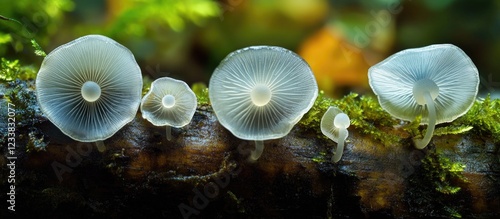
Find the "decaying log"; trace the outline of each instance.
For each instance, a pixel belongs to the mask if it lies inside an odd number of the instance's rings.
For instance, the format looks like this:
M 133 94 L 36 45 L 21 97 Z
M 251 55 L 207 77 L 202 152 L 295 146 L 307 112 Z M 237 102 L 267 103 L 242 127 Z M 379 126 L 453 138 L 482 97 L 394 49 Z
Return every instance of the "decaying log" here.
M 391 218 L 436 217 L 494 218 L 500 216 L 500 162 L 499 145 L 492 142 L 490 136 L 482 136 L 473 131 L 463 135 L 435 136 L 426 150 L 415 150 L 408 136 L 397 145 L 385 146 L 367 136 L 351 130 L 342 160 L 335 164 L 330 161 L 331 149 L 337 144 L 299 126 L 295 126 L 287 136 L 281 139 L 264 141 L 265 147 L 262 157 L 254 163 L 247 160 L 254 143 L 238 139 L 220 125 L 210 107 L 205 106 L 198 109 L 191 123 L 182 129 L 172 128 L 173 141 L 168 142 L 165 137 L 165 127 L 155 127 L 142 118 L 139 112 L 134 120 L 109 139 L 104 141 L 107 151 L 99 153 L 94 144 L 77 142 L 69 138 L 47 120 L 37 124 L 33 127 L 17 127 L 16 172 L 16 215 L 62 218 L 70 214 L 72 218 L 104 217 L 119 218 L 152 217 L 179 218 L 185 216 L 193 218 L 238 217 L 297 218 L 347 218 L 377 217 Z M 429 176 L 433 170 L 425 167 L 423 160 L 435 156 L 443 156 L 451 162 L 458 162 L 465 165 L 463 182 L 452 179 L 450 183 L 461 188 L 452 194 L 440 193 Z M 7 199 L 8 151 L 4 146 L 4 156 L 0 157 L 3 203 Z M 31 131 L 48 144 L 44 149 L 27 151 Z M 13 213 L 4 207 L 1 212 L 3 218 Z

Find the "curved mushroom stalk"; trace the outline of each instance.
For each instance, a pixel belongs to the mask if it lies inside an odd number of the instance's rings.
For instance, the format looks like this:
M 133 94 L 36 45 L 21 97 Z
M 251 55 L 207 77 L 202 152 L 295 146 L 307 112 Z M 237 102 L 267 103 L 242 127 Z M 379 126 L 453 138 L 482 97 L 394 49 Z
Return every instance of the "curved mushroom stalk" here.
M 332 162 L 336 163 L 336 162 L 340 161 L 341 157 L 342 157 L 344 148 L 345 140 L 347 139 L 348 133 L 347 129 L 339 129 L 339 141 L 336 149 L 332 158 Z
M 259 159 L 263 152 L 264 148 L 264 146 L 263 141 L 256 140 L 255 143 L 255 150 L 251 152 L 250 160 L 255 161 L 258 159 Z
M 428 126 L 426 132 L 426 133 L 423 139 L 414 139 L 415 147 L 418 149 L 422 149 L 426 147 L 430 141 L 431 137 L 432 138 L 436 123 L 436 111 L 434 101 L 431 96 L 431 95 L 428 91 L 424 96 L 426 104 L 428 111 Z
M 102 142 L 104 141 L 96 141 L 95 143 L 98 150 L 98 151 L 102 153 L 102 152 L 106 151 L 106 148 L 104 143 Z
M 168 126 L 167 124 L 166 129 L 166 137 L 168 141 L 171 141 L 172 139 L 171 130 L 171 126 Z
M 452 121 L 463 115 L 472 107 L 478 91 L 479 81 L 479 72 L 472 61 L 462 49 L 450 44 L 439 44 L 418 48 L 403 50 L 374 65 L 368 70 L 368 74 L 370 86 L 378 98 L 381 107 L 394 117 L 402 120 L 411 121 L 418 116 L 423 116 L 422 107 L 427 107 L 428 114 L 424 121 L 429 125 L 423 139 L 414 139 L 415 147 L 419 149 L 425 148 L 429 143 L 434 131 L 435 125 Z
M 342 158 L 346 138 L 348 137 L 348 131 L 347 129 L 350 125 L 350 120 L 349 116 L 336 107 L 329 107 L 328 109 L 322 117 L 320 126 L 323 134 L 332 140 L 337 143 L 337 147 L 335 151 L 331 150 L 334 155 L 331 160 L 335 163 L 339 161 Z

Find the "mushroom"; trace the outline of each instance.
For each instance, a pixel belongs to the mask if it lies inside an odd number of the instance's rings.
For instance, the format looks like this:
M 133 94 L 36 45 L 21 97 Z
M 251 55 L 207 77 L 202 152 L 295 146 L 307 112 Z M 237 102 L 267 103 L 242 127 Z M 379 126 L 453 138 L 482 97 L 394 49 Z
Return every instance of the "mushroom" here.
M 343 153 L 344 147 L 344 143 L 348 136 L 348 131 L 347 129 L 350 125 L 350 121 L 349 116 L 342 111 L 336 107 L 329 107 L 323 116 L 320 124 L 321 130 L 323 134 L 338 144 L 335 152 L 332 158 L 332 162 L 338 162 L 341 158 Z
M 36 89 L 37 99 L 42 111 L 49 120 L 65 134 L 75 140 L 82 142 L 96 142 L 99 151 L 106 150 L 102 141 L 110 137 L 135 117 L 140 103 L 142 84 L 141 70 L 137 64 L 133 55 L 128 49 L 110 38 L 99 35 L 86 35 L 66 44 L 59 46 L 44 58 L 36 79 Z
M 255 141 L 255 149 L 249 158 L 254 161 L 260 157 L 264 147 L 263 142 L 264 140 L 281 138 L 289 133 L 292 128 L 312 106 L 318 94 L 317 84 L 309 65 L 298 55 L 284 48 L 271 46 L 252 46 L 235 51 L 229 54 L 214 71 L 209 84 L 209 97 L 214 111 L 221 125 L 228 129 L 232 134 L 241 139 Z
M 429 124 L 423 139 L 414 139 L 416 148 L 421 149 L 425 148 L 432 137 L 435 125 L 441 123 L 450 122 L 465 114 L 473 104 L 478 91 L 479 79 L 478 71 L 470 58 L 459 48 L 450 44 L 438 44 L 425 47 L 405 50 L 397 53 L 370 68 L 368 72 L 370 85 L 376 95 L 382 107 L 394 117 L 404 120 L 413 121 L 417 116 L 422 115 L 422 124 Z
M 141 112 L 143 117 L 156 126 L 166 126 L 166 137 L 169 142 L 172 138 L 171 133 L 171 127 L 179 128 L 188 124 L 191 120 L 195 112 L 197 104 L 197 100 L 194 93 L 185 82 L 167 77 L 163 77 L 155 80 L 152 84 L 150 89 L 146 95 L 143 98 L 141 102 Z

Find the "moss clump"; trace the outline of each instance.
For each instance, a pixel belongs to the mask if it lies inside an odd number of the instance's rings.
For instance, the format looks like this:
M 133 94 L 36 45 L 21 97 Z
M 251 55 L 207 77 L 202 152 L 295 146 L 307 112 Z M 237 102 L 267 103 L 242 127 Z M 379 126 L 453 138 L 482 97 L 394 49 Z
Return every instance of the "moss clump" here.
M 351 120 L 351 124 L 358 132 L 369 135 L 374 139 L 379 141 L 385 145 L 391 145 L 397 143 L 400 139 L 400 137 L 384 130 L 392 129 L 399 121 L 393 118 L 384 110 L 380 106 L 377 100 L 370 96 L 360 96 L 355 93 L 351 93 L 338 100 L 334 100 L 324 96 L 324 92 L 320 90 L 318 97 L 310 111 L 306 113 L 299 123 L 301 125 L 306 129 L 311 129 L 321 134 L 320 126 L 321 118 L 330 106 L 336 106 L 349 116 Z
M 395 144 L 402 138 L 385 130 L 394 129 L 392 128 L 400 122 L 396 120 L 381 107 L 376 99 L 371 96 L 363 96 L 359 97 L 357 93 L 351 93 L 343 98 L 334 102 L 334 103 L 350 117 L 352 126 L 361 133 L 369 135 L 374 139 L 379 141 L 386 146 Z
M 325 96 L 324 91 L 320 91 L 316 100 L 315 100 L 314 104 L 311 109 L 307 112 L 299 122 L 299 125 L 304 126 L 302 127 L 306 130 L 312 130 L 316 132 L 319 136 L 321 133 L 320 126 L 320 122 L 323 115 L 327 110 L 329 107 L 334 105 L 334 100 Z
M 463 214 L 469 213 L 462 210 L 464 205 L 468 205 L 467 203 L 470 196 L 462 187 L 468 182 L 463 173 L 465 166 L 461 163 L 452 161 L 435 150 L 427 150 L 428 154 L 423 158 L 420 166 L 417 170 L 411 177 L 408 182 L 408 189 L 405 193 L 406 199 L 412 207 L 410 211 L 420 214 L 424 213 L 425 217 L 446 218 L 461 218 Z
M 312 161 L 317 163 L 321 163 L 325 162 L 330 161 L 327 157 L 327 153 L 322 151 L 323 152 L 321 152 L 316 156 L 312 158 Z
M 37 103 L 36 98 L 35 92 L 32 87 L 29 86 L 26 81 L 23 81 L 18 79 L 8 83 L 8 85 L 5 96 L 9 103 L 13 104 L 16 111 L 16 115 L 15 117 L 18 127 L 28 126 L 26 125 L 32 126 L 39 121 L 36 119 L 36 115 L 40 115 L 41 112 Z
M 458 126 L 451 125 L 453 126 L 449 126 L 436 128 L 433 134 L 435 136 L 447 135 L 451 134 L 455 135 L 460 134 L 462 134 L 471 130 L 472 128 L 473 130 L 473 126 L 467 125 L 456 125 Z
M 496 143 L 500 142 L 500 99 L 491 100 L 490 95 L 489 95 L 484 99 L 478 99 L 467 113 L 463 116 L 454 121 L 450 126 L 472 126 L 475 128 L 472 130 L 479 132 L 482 136 L 484 133 L 491 134 L 493 141 Z
M 19 62 L 19 60 L 13 60 L 13 61 L 5 59 L 6 58 L 1 58 L 0 61 L 0 80 L 7 82 L 12 81 L 18 79 L 24 80 L 28 80 L 35 79 L 36 77 L 36 71 L 30 66 L 22 66 Z
M 198 106 L 207 105 L 211 104 L 210 103 L 207 86 L 203 83 L 201 82 L 197 82 L 199 83 L 194 83 L 191 88 L 195 94 L 197 98 L 198 104 Z
M 360 133 L 366 134 L 385 145 L 392 145 L 397 143 L 402 138 L 390 131 L 398 124 L 405 123 L 401 130 L 412 136 L 412 138 L 421 138 L 425 130 L 421 130 L 420 122 L 422 117 L 418 116 L 413 122 L 404 122 L 394 118 L 381 107 L 376 99 L 371 96 L 360 96 L 354 92 L 338 100 L 334 100 L 325 96 L 323 91 L 320 91 L 318 97 L 310 111 L 306 113 L 299 123 L 306 131 L 313 130 L 321 137 L 320 122 L 323 115 L 330 106 L 336 106 L 350 116 L 352 126 Z M 488 95 L 484 100 L 477 100 L 471 108 L 465 115 L 446 125 L 441 127 L 437 127 L 434 133 L 435 136 L 454 134 L 462 134 L 471 130 L 476 130 L 483 133 L 491 134 L 494 142 L 500 142 L 500 100 L 491 100 Z
M 465 168 L 465 165 L 458 162 L 452 162 L 450 159 L 440 155 L 440 154 L 430 152 L 422 161 L 422 166 L 426 172 L 426 177 L 429 182 L 431 182 L 434 187 L 435 191 L 446 195 L 455 194 L 462 189 L 459 184 L 467 182 L 466 178 L 462 175 Z
M 28 136 L 28 142 L 26 146 L 26 152 L 28 152 L 28 153 L 33 151 L 36 152 L 41 151 L 45 151 L 48 144 L 44 139 L 44 135 L 40 133 L 40 132 L 37 128 L 36 130 L 29 133 Z
M 43 57 L 44 57 L 48 56 L 46 54 L 38 43 L 33 39 L 31 39 L 32 46 L 35 50 L 34 51 L 35 55 Z

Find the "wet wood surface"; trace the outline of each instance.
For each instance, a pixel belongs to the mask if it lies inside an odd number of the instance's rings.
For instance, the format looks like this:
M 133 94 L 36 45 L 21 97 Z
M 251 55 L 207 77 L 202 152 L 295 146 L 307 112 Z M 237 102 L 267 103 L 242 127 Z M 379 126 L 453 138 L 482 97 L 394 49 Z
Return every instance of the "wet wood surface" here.
M 18 140 L 16 171 L 16 216 L 36 215 L 41 217 L 66 218 L 69 214 L 73 218 L 101 217 L 120 218 L 150 217 L 155 218 L 245 218 L 249 217 L 280 218 L 405 218 L 461 216 L 465 218 L 492 218 L 500 216 L 500 160 L 499 145 L 492 142 L 488 136 L 481 136 L 471 131 L 467 135 L 435 136 L 428 148 L 421 150 L 414 149 L 409 138 L 405 138 L 398 145 L 384 146 L 368 137 L 351 130 L 341 162 L 334 164 L 330 160 L 335 143 L 296 126 L 285 138 L 264 141 L 265 147 L 262 157 L 255 162 L 248 162 L 249 151 L 253 148 L 253 142 L 238 139 L 220 125 L 209 107 L 198 108 L 191 123 L 186 128 L 172 128 L 173 141 L 166 141 L 165 127 L 156 127 L 150 124 L 139 115 L 112 137 L 104 141 L 107 150 L 101 154 L 96 148 L 94 143 L 77 142 L 67 137 L 48 121 L 39 122 L 33 127 L 17 127 Z M 462 188 L 458 193 L 446 195 L 434 191 L 435 186 L 425 179 L 427 169 L 422 167 L 422 159 L 428 154 L 437 152 L 454 162 L 459 162 L 465 165 L 463 173 L 467 180 L 457 184 Z M 45 150 L 27 152 L 28 134 L 34 130 L 48 143 Z M 7 151 L 4 146 L 1 159 L 2 198 L 6 199 L 8 167 Z M 4 208 L 0 213 L 5 216 L 12 214 Z

